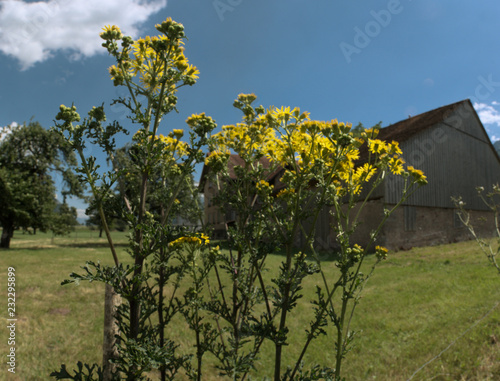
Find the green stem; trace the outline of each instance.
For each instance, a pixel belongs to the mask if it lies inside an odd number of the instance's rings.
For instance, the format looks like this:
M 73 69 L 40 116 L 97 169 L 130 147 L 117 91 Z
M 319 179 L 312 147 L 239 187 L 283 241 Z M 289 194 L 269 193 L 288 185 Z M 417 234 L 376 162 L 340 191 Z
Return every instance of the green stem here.
M 324 305 L 320 311 L 316 320 L 311 326 L 312 328 L 310 332 L 304 345 L 300 355 L 295 364 L 295 366 L 290 376 L 290 380 L 293 380 L 295 375 L 299 368 L 303 358 L 313 338 L 316 331 L 319 327 L 319 323 L 323 318 L 326 311 L 326 307 L 331 301 L 334 295 L 336 290 L 341 282 L 337 281 L 332 291 L 327 293 L 328 296 L 324 304 Z
M 201 347 L 200 332 L 200 319 L 199 315 L 198 300 L 195 303 L 195 323 L 194 328 L 195 326 L 196 347 L 197 367 L 197 381 L 201 381 L 202 367 L 202 360 L 203 352 Z M 191 264 L 193 281 L 194 282 L 196 297 L 198 299 L 200 291 L 199 283 L 196 272 L 196 262 L 194 254 L 193 259 Z
M 133 84 L 134 83 L 129 80 L 122 62 L 121 60 L 118 60 L 118 63 L 123 74 L 125 79 L 125 82 L 134 103 L 135 108 L 138 109 L 139 107 L 139 105 L 137 101 L 133 90 L 131 86 L 131 84 Z
M 113 258 L 114 262 L 117 268 L 119 266 L 119 262 L 115 247 L 110 231 L 104 211 L 102 204 L 102 199 L 98 196 L 98 192 L 93 177 L 92 177 L 82 149 L 78 147 L 78 152 L 86 175 L 89 183 L 94 197 L 98 202 L 98 210 L 101 220 L 102 225 L 106 235 L 107 239 Z
M 290 272 L 292 263 L 291 246 L 289 243 L 286 248 L 287 253 L 285 273 L 286 278 L 287 278 L 283 294 L 283 298 L 280 321 L 278 330 L 279 334 L 283 333 L 286 326 L 287 312 L 288 312 L 289 296 L 291 288 L 291 283 L 292 281 Z M 281 377 L 282 348 L 283 345 L 280 343 L 276 343 L 275 348 L 275 358 L 274 381 L 280 381 Z
M 336 356 L 335 375 L 336 379 L 340 379 L 342 361 L 344 352 L 343 330 L 343 326 L 348 302 L 348 296 L 346 293 L 346 289 L 343 285 L 342 296 L 343 298 L 340 319 L 337 326 L 337 351 Z M 347 281 L 346 274 L 344 274 L 344 279 L 343 283 L 345 284 Z

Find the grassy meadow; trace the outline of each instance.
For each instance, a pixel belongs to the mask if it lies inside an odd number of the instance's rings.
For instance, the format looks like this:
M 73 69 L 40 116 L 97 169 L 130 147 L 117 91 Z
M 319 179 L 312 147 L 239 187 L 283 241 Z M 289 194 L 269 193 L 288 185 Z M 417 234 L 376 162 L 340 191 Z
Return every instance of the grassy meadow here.
M 485 380 L 500 380 L 500 305 L 500 277 L 472 241 L 454 244 L 390 253 L 388 259 L 379 266 L 365 288 L 364 294 L 351 327 L 359 332 L 353 349 L 347 356 L 344 366 L 346 380 Z M 60 286 L 61 281 L 68 278 L 69 272 L 78 272 L 87 259 L 111 264 L 112 260 L 104 238 L 98 238 L 97 233 L 82 229 L 66 237 L 52 238 L 51 234 L 24 235 L 17 231 L 8 250 L 0 251 L 0 269 L 1 299 L 4 306 L 1 317 L 7 318 L 7 267 L 16 267 L 16 309 L 17 315 L 16 346 L 16 375 L 9 374 L 4 360 L 0 366 L 0 380 L 49 380 L 49 374 L 65 363 L 71 370 L 78 360 L 89 363 L 101 362 L 104 286 L 97 283 Z M 290 365 L 301 350 L 300 343 L 304 336 L 303 329 L 313 316 L 307 293 L 290 319 L 290 344 L 284 351 Z M 310 350 L 305 362 L 333 366 L 333 340 L 331 336 L 321 338 Z M 263 372 L 252 377 L 259 380 L 271 375 L 273 348 L 264 346 L 258 365 Z M 183 346 L 190 346 L 189 331 L 180 321 L 172 330 L 172 335 Z M 0 356 L 6 359 L 8 331 L 4 322 L 0 329 Z M 114 233 L 122 260 L 126 261 L 126 239 L 124 233 Z M 270 277 L 277 270 L 282 257 L 274 254 L 268 258 Z M 314 284 L 319 279 L 311 277 L 305 280 L 304 290 L 314 292 Z M 219 379 L 215 370 L 206 372 L 203 378 L 207 380 Z M 325 262 L 325 269 L 332 275 L 337 271 L 333 262 Z M 411 378 L 414 372 L 433 359 L 425 367 Z M 366 266 L 373 264 L 374 258 L 369 257 Z

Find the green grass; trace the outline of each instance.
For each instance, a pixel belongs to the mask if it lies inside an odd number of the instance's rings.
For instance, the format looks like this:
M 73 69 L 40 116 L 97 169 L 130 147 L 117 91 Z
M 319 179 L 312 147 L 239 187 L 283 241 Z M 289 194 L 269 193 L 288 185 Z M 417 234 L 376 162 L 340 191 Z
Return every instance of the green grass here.
M 345 375 L 347 380 L 406 380 L 419 368 L 456 340 L 452 346 L 415 376 L 412 380 L 500 380 L 500 306 L 470 330 L 470 328 L 500 300 L 500 277 L 472 242 L 455 244 L 391 253 L 386 261 L 379 266 L 367 285 L 352 325 L 353 330 L 360 331 L 354 347 L 345 360 Z M 17 367 L 15 376 L 7 377 L 7 365 L 0 366 L 0 380 L 44 380 L 64 362 L 71 368 L 78 360 L 90 363 L 101 361 L 104 288 L 102 284 L 59 285 L 73 271 L 77 271 L 88 260 L 111 264 L 112 260 L 104 238 L 98 239 L 97 233 L 81 230 L 69 237 L 52 239 L 51 235 L 41 234 L 33 236 L 16 233 L 12 241 L 11 250 L 0 251 L 0 280 L 4 309 L 0 317 L 6 317 L 7 305 L 6 285 L 7 267 L 16 267 L 17 324 L 16 339 Z M 290 345 L 285 348 L 285 362 L 290 365 L 301 350 L 300 343 L 304 336 L 303 331 L 312 315 L 308 291 L 290 318 Z M 306 362 L 333 366 L 333 340 L 331 335 L 322 338 L 311 347 Z M 273 348 L 265 345 L 257 366 L 263 371 L 255 379 L 271 375 Z M 183 346 L 190 346 L 189 331 L 180 324 L 171 330 Z M 0 354 L 4 359 L 7 354 L 7 335 L 6 324 L 1 324 L 0 337 Z M 121 258 L 126 259 L 126 239 L 123 233 L 115 233 Z M 282 257 L 273 254 L 269 259 L 269 277 L 277 270 Z M 337 271 L 333 262 L 325 262 L 325 268 L 330 277 Z M 308 278 L 304 290 L 312 290 L 318 278 Z M 217 373 L 208 371 L 204 379 L 218 379 Z M 373 264 L 374 258 L 367 258 L 367 265 Z

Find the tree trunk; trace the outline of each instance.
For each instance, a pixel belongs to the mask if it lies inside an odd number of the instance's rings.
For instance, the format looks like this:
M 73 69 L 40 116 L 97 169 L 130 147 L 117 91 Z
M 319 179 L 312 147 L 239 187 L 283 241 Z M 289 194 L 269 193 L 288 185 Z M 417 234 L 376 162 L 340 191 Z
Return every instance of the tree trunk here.
M 118 327 L 116 323 L 115 316 L 117 308 L 121 303 L 121 296 L 115 292 L 111 285 L 106 284 L 105 293 L 104 320 L 104 329 L 103 352 L 103 367 L 104 369 L 103 380 L 108 381 L 112 380 L 112 375 L 116 370 L 116 365 L 109 362 L 109 360 L 117 357 L 118 353 L 115 345 L 116 341 L 115 336 L 119 334 Z
M 14 232 L 14 228 L 13 224 L 9 224 L 5 225 L 4 223 L 2 233 L 0 240 L 0 248 L 3 248 L 8 249 L 10 246 L 10 241 L 12 237 Z
M 103 229 L 101 228 L 99 231 L 99 238 L 102 238 Z

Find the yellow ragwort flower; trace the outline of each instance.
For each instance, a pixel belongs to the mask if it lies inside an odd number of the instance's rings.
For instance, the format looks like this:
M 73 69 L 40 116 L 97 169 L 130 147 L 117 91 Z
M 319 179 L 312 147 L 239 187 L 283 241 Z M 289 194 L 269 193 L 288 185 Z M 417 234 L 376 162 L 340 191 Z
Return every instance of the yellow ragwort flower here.
M 383 154 L 388 152 L 387 144 L 383 141 L 378 139 L 368 139 L 368 143 L 369 151 L 374 154 Z
M 388 150 L 389 154 L 400 155 L 403 153 L 399 147 L 399 143 L 395 141 L 392 141 L 388 146 Z
M 256 185 L 257 190 L 259 191 L 268 190 L 266 191 L 270 191 L 272 190 L 272 186 L 266 181 L 264 180 L 260 180 Z
M 119 27 L 115 25 L 108 25 L 101 29 L 104 31 L 100 33 L 100 37 L 105 40 L 117 40 L 122 39 L 123 35 Z
M 203 245 L 208 245 L 210 241 L 207 235 L 206 235 L 202 233 L 197 236 L 187 236 L 181 237 L 169 243 L 169 246 L 182 245 L 182 244 Z
M 292 115 L 290 108 L 291 107 L 286 107 L 282 106 L 281 108 L 277 108 L 277 107 L 272 110 L 272 114 L 276 119 L 281 120 L 288 121 Z
M 408 166 L 407 169 L 410 175 L 414 178 L 417 183 L 422 184 L 427 184 L 427 179 L 423 172 L 423 171 L 416 169 L 412 166 Z
M 404 169 L 403 165 L 405 162 L 402 158 L 395 156 L 394 157 L 390 159 L 388 163 L 389 167 L 389 170 L 394 174 L 399 175 L 403 173 Z
M 173 133 L 176 138 L 179 139 L 184 135 L 184 131 L 181 129 L 173 129 Z
M 384 247 L 380 246 L 376 246 L 375 249 L 375 253 L 377 258 L 380 259 L 386 259 L 387 257 L 388 249 Z

